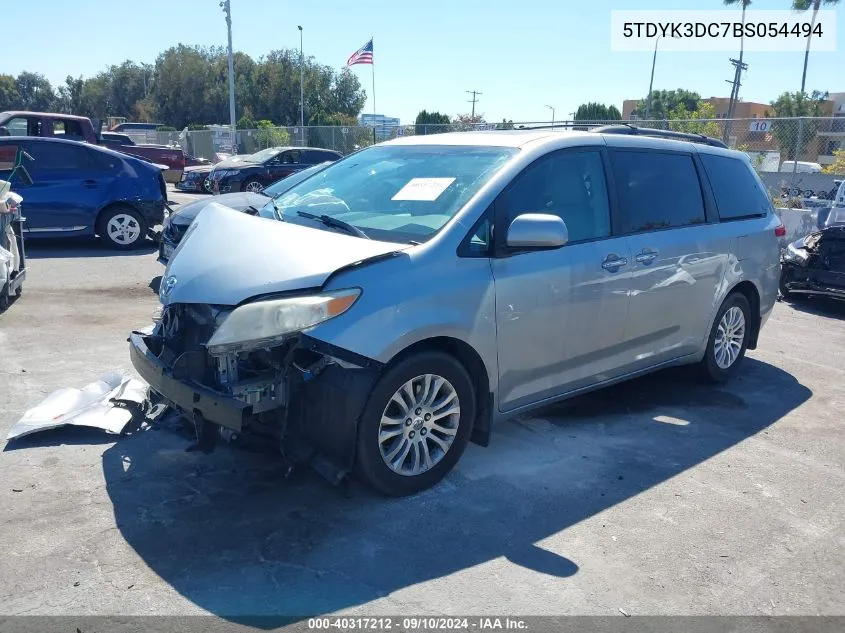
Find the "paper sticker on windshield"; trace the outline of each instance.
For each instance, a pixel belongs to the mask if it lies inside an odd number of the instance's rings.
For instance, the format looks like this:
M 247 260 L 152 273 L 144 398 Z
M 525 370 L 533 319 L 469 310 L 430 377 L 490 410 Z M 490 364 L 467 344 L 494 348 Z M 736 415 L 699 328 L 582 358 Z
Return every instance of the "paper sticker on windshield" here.
M 455 178 L 413 178 L 394 195 L 392 200 L 397 201 L 435 201 L 455 180 Z

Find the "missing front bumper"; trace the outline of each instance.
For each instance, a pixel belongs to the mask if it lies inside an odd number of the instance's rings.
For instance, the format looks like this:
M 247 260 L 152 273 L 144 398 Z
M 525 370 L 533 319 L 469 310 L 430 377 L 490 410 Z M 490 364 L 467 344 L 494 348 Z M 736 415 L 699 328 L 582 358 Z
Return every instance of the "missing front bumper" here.
M 133 366 L 139 374 L 154 390 L 183 411 L 201 415 L 204 420 L 241 433 L 245 421 L 253 416 L 253 407 L 249 404 L 185 379 L 173 378 L 172 370 L 154 354 L 149 345 L 150 336 L 134 332 L 130 336 L 130 358 Z
M 129 337 L 131 362 L 143 379 L 159 394 L 192 421 L 197 431 L 199 449 L 211 448 L 210 423 L 239 434 L 249 434 L 259 428 L 265 429 L 268 416 L 276 427 L 280 445 L 296 446 L 296 454 L 309 456 L 320 455 L 332 464 L 336 473 L 350 473 L 354 464 L 359 420 L 377 378 L 383 366 L 376 362 L 301 334 L 293 348 L 321 360 L 304 368 L 291 361 L 284 369 L 283 381 L 286 395 L 274 410 L 261 405 L 260 411 L 253 405 L 190 379 L 159 358 L 160 338 L 134 331 Z

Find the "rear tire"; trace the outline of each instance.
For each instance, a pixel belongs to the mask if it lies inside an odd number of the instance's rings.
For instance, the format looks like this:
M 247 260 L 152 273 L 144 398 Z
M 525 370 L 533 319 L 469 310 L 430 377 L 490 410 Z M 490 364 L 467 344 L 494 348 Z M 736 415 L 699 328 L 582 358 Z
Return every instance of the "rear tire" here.
M 390 496 L 406 496 L 434 486 L 454 467 L 469 441 L 475 416 L 475 396 L 472 381 L 463 365 L 450 355 L 440 352 L 421 352 L 399 362 L 385 373 L 376 384 L 362 413 L 357 442 L 356 474 L 378 492 Z
M 143 242 L 147 233 L 146 223 L 139 213 L 127 205 L 118 205 L 104 211 L 98 223 L 97 232 L 111 248 L 122 250 L 134 248 Z
M 742 293 L 736 292 L 727 297 L 718 311 L 710 332 L 704 357 L 700 363 L 700 370 L 704 378 L 710 382 L 723 383 L 729 380 L 736 372 L 744 357 L 749 341 L 752 321 L 749 302 Z
M 246 192 L 256 193 L 260 193 L 264 190 L 264 185 L 258 180 L 254 178 L 250 178 L 243 185 L 243 191 Z

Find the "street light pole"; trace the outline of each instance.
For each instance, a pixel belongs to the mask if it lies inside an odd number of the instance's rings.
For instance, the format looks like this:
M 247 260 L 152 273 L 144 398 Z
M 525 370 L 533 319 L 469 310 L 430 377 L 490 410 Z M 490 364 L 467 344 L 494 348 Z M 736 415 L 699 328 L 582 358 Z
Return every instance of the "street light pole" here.
M 654 74 L 656 62 L 656 56 L 658 44 L 660 37 L 659 35 L 655 41 L 655 45 L 654 49 L 652 66 L 651 71 L 651 75 L 647 100 L 646 112 L 645 119 L 649 121 L 651 109 L 652 91 Z
M 305 145 L 304 140 L 304 71 L 303 34 L 303 28 L 300 24 L 299 28 L 301 44 L 300 49 L 300 123 L 302 144 Z
M 552 120 L 551 122 L 553 129 L 555 125 L 555 110 L 554 106 L 549 105 L 544 106 L 548 108 L 551 110 L 552 116 Z
M 230 128 L 231 141 L 233 152 L 237 154 L 236 143 L 236 129 L 235 106 L 234 81 L 232 34 L 232 28 L 230 0 L 221 0 L 220 5 L 226 15 L 226 19 L 228 36 L 228 68 L 229 90 Z

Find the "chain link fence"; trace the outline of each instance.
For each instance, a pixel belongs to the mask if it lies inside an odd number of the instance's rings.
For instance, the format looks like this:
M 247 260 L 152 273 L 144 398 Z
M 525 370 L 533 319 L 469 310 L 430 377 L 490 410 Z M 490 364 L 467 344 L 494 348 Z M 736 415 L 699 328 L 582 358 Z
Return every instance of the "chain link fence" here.
M 217 162 L 235 153 L 248 154 L 272 147 L 288 146 L 324 148 L 346 154 L 375 143 L 406 136 L 431 135 L 449 132 L 503 130 L 535 128 L 583 131 L 604 125 L 628 125 L 704 135 L 722 140 L 730 147 L 747 153 L 776 202 L 797 206 L 810 206 L 832 200 L 837 186 L 836 181 L 845 177 L 845 117 L 802 118 L 651 120 L 607 121 L 517 122 L 467 124 L 378 126 L 377 130 L 366 126 L 289 126 L 237 131 L 234 144 L 228 126 L 210 126 L 207 130 L 158 132 L 156 143 L 181 146 L 188 154 Z

